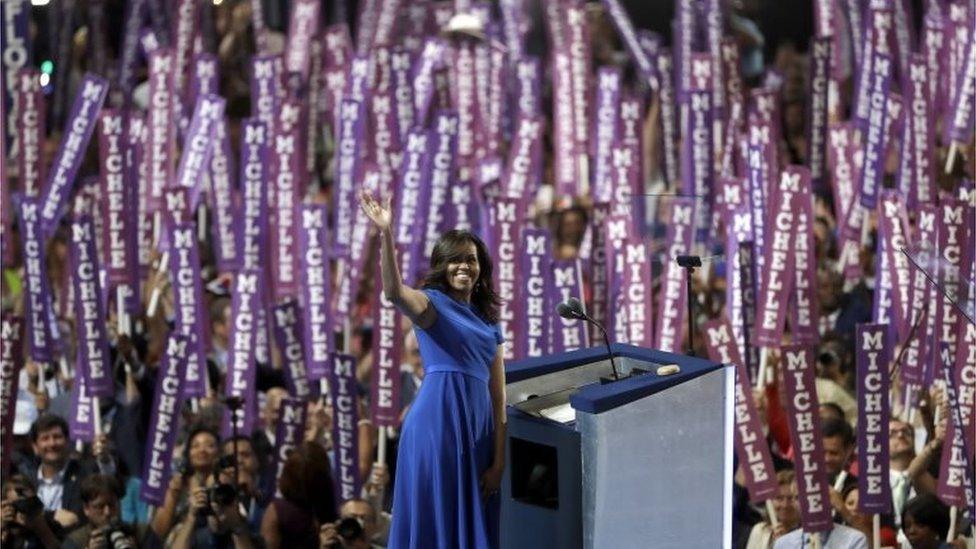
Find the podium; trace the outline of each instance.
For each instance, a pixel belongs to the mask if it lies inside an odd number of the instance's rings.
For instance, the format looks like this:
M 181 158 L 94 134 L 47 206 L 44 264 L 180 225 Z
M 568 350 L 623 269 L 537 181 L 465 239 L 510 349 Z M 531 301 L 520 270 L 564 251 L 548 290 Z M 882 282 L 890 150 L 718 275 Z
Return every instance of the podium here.
M 571 548 L 730 547 L 732 502 L 734 370 L 704 359 L 619 344 L 610 345 L 622 379 L 614 381 L 606 347 L 584 349 L 567 353 L 513 362 L 506 367 L 507 418 L 507 461 L 501 489 L 501 547 L 514 549 L 546 547 Z

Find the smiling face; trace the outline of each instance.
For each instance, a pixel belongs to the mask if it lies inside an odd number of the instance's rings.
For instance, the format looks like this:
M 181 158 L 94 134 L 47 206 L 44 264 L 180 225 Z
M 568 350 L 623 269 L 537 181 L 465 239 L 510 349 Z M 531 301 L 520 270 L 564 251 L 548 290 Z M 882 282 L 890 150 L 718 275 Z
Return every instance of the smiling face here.
M 477 248 L 473 242 L 467 242 L 457 253 L 448 259 L 445 273 L 450 291 L 457 296 L 469 300 L 480 275 L 480 264 L 478 259 Z
M 43 463 L 58 469 L 62 466 L 67 456 L 67 452 L 69 448 L 66 435 L 60 426 L 54 426 L 38 433 L 37 438 L 33 445 L 34 452 L 41 459 Z

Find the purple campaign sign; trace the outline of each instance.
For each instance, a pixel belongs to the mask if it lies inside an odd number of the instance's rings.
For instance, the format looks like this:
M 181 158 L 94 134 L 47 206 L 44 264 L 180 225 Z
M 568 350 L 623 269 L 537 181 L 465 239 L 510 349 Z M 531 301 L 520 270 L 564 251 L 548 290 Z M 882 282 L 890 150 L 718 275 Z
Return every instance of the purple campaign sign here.
M 336 498 L 339 503 L 359 497 L 361 484 L 358 463 L 358 421 L 359 417 L 356 393 L 355 357 L 336 353 L 333 358 L 333 372 L 330 380 L 332 403 L 333 474 L 337 482 Z
M 137 264 L 137 181 L 126 167 L 125 157 L 129 138 L 124 127 L 125 117 L 120 111 L 103 110 L 99 118 L 100 187 L 102 202 L 100 210 L 105 216 L 102 245 L 105 269 L 110 286 L 124 285 L 134 294 L 138 283 Z
M 46 177 L 46 167 L 42 161 L 42 146 L 46 129 L 46 116 L 47 110 L 39 80 L 40 72 L 31 68 L 23 68 L 17 74 L 15 99 L 17 150 L 16 158 L 21 190 L 26 196 L 37 196 Z
M 421 265 L 420 261 L 421 247 L 426 231 L 421 231 L 422 223 L 427 221 L 428 215 L 430 174 L 432 169 L 433 143 L 434 139 L 423 129 L 415 128 L 407 135 L 400 175 L 400 184 L 395 197 L 394 210 L 394 239 L 400 255 L 400 272 L 406 284 L 413 284 Z
M 640 45 L 632 23 L 626 11 L 618 0 L 602 0 L 608 13 L 627 50 L 645 79 L 649 82 L 653 80 L 655 72 L 652 61 Z
M 77 343 L 77 363 L 80 371 L 84 373 L 89 394 L 96 397 L 112 397 L 115 393 L 114 383 L 108 345 L 106 317 L 99 278 L 99 267 L 95 244 L 95 229 L 91 218 L 86 216 L 78 219 L 71 224 L 71 238 L 69 247 Z
M 303 400 L 311 397 L 311 391 L 305 365 L 304 332 L 302 324 L 303 316 L 302 308 L 295 299 L 290 299 L 272 307 L 273 327 L 276 344 L 281 354 L 287 388 L 290 395 Z
M 261 55 L 252 58 L 252 71 L 250 85 L 252 109 L 251 116 L 258 119 L 265 124 L 269 132 L 274 128 L 275 114 L 277 105 L 276 98 L 278 91 L 278 81 L 275 66 L 282 57 L 271 55 Z
M 766 252 L 766 257 L 757 309 L 757 320 L 755 340 L 758 345 L 775 347 L 780 345 L 784 329 L 789 298 L 793 293 L 796 272 L 795 267 L 796 250 L 795 243 L 797 232 L 797 198 L 802 189 L 809 188 L 809 169 L 798 166 L 788 166 L 783 172 L 778 184 L 770 188 L 770 227 L 771 233 Z
M 582 301 L 584 293 L 582 273 L 583 269 L 580 259 L 571 260 L 555 260 L 552 264 L 553 303 L 559 303 L 573 296 Z M 552 352 L 556 354 L 589 347 L 589 339 L 588 324 L 581 321 L 559 318 L 552 318 L 552 325 L 553 343 Z
M 552 82 L 554 154 L 555 186 L 558 195 L 580 195 L 586 182 L 580 181 L 581 175 L 576 172 L 578 167 L 575 157 L 575 141 L 572 120 L 572 82 L 569 57 L 564 48 L 554 47 L 552 53 Z
M 299 255 L 300 267 L 304 277 L 304 282 L 302 286 L 304 339 L 305 363 L 309 380 L 316 381 L 328 376 L 331 347 L 332 326 L 329 311 L 331 300 L 331 274 L 328 260 L 326 226 L 328 215 L 328 208 L 324 205 L 302 204 L 300 208 L 299 246 L 302 251 Z
M 572 0 L 564 4 L 565 22 L 564 30 L 569 59 L 569 72 L 572 83 L 572 123 L 573 127 L 575 160 L 581 177 L 586 175 L 587 154 L 586 150 L 589 139 L 590 103 L 589 86 L 592 79 L 590 33 L 584 0 Z
M 888 326 L 883 324 L 858 324 L 856 331 L 856 357 L 858 413 L 857 447 L 858 455 L 858 486 L 859 490 L 858 511 L 865 513 L 890 513 L 892 508 L 891 486 L 889 482 L 889 428 L 890 412 L 889 391 L 890 385 L 889 370 L 891 358 L 891 350 Z
M 170 274 L 172 278 L 173 297 L 175 310 L 175 331 L 189 338 L 188 360 L 185 383 L 183 390 L 185 397 L 207 397 L 206 362 L 203 334 L 208 325 L 204 317 L 203 288 L 200 261 L 196 238 L 196 227 L 191 223 L 174 223 L 168 229 L 168 240 L 171 246 L 170 253 Z
M 279 422 L 276 427 L 273 458 L 274 464 L 275 486 L 281 477 L 285 464 L 291 452 L 302 444 L 304 440 L 308 406 L 305 400 L 298 398 L 282 398 L 280 405 Z
M 187 364 L 187 354 L 189 338 L 173 332 L 167 340 L 166 349 L 157 377 L 152 410 L 147 437 L 140 496 L 143 501 L 152 505 L 162 505 L 172 472 L 171 462 L 176 436 L 178 430 L 183 398 L 182 390 L 183 380 L 183 372 Z
M 804 345 L 787 345 L 782 347 L 782 359 L 781 364 L 786 396 L 786 409 L 789 423 L 790 439 L 794 454 L 793 459 L 797 481 L 802 527 L 805 532 L 825 531 L 832 528 L 831 508 L 821 432 L 821 420 L 819 414 L 819 403 L 815 382 L 815 367 L 812 349 Z
M 696 209 L 696 243 L 704 243 L 709 226 L 714 175 L 713 162 L 714 141 L 713 136 L 714 109 L 711 82 L 712 61 L 709 55 L 694 53 L 688 61 L 691 72 L 690 86 L 687 90 L 685 104 L 687 119 L 687 137 L 683 140 L 682 155 L 682 194 L 708 197 L 701 201 Z
M 943 503 L 950 506 L 965 507 L 972 494 L 972 470 L 967 456 L 972 456 L 971 447 L 967 448 L 966 434 L 967 428 L 962 422 L 961 410 L 957 411 L 959 404 L 957 400 L 956 389 L 952 382 L 952 376 L 950 372 L 951 362 L 943 361 L 940 378 L 946 383 L 946 394 L 949 413 L 944 443 L 943 441 L 936 494 Z M 949 356 L 948 345 L 943 344 L 936 355 Z
M 21 199 L 18 223 L 21 240 L 24 270 L 26 325 L 26 332 L 29 354 L 32 360 L 39 363 L 46 363 L 52 359 L 53 353 L 50 322 L 51 316 L 51 297 L 46 265 L 44 240 L 39 213 L 39 198 L 25 197 Z
M 176 174 L 175 187 L 189 189 L 189 204 L 191 211 L 195 211 L 202 188 L 203 175 L 209 166 L 214 144 L 215 129 L 218 122 L 223 120 L 225 103 L 224 99 L 215 95 L 207 94 L 201 96 L 196 104 L 190 124 L 185 136 L 180 162 Z
M 906 131 L 903 142 L 910 144 L 910 148 L 903 148 L 901 155 L 910 158 L 909 165 L 913 172 L 908 178 L 911 182 L 908 195 L 908 206 L 913 208 L 921 204 L 931 203 L 935 198 L 935 175 L 934 171 L 935 127 L 930 122 L 934 116 L 933 102 L 928 90 L 929 80 L 937 80 L 931 76 L 924 57 L 914 53 L 910 58 L 906 83 L 907 91 L 905 97 L 907 111 L 906 118 Z
M 794 291 L 789 305 L 790 313 L 789 322 L 793 343 L 816 344 L 820 339 L 818 321 L 820 317 L 817 287 L 817 269 L 815 253 L 816 247 L 813 226 L 813 195 L 812 190 L 809 186 L 802 189 L 795 199 L 798 207 L 794 245 L 795 253 L 795 276 Z M 802 183 L 811 183 L 808 179 Z
M 873 55 L 872 70 L 868 75 L 870 87 L 868 116 L 865 121 L 866 127 L 866 136 L 864 144 L 864 168 L 862 172 L 860 188 L 860 204 L 867 209 L 872 209 L 876 206 L 878 194 L 881 187 L 884 173 L 884 159 L 886 148 L 886 135 L 885 128 L 888 112 L 886 106 L 891 80 L 891 58 L 887 55 L 877 52 Z
M 622 302 L 626 309 L 626 341 L 631 345 L 647 348 L 653 348 L 653 325 L 651 279 L 651 255 L 648 244 L 640 240 L 639 234 L 632 232 L 624 243 L 625 262 L 621 288 Z
M 302 156 L 302 125 L 300 119 L 302 115 L 302 105 L 297 99 L 287 98 L 280 102 L 280 107 L 276 113 L 276 123 L 271 151 L 274 178 L 273 189 L 274 194 L 273 217 L 274 221 L 271 231 L 269 257 L 271 266 L 273 297 L 277 301 L 297 294 L 301 276 L 297 271 L 296 226 L 297 206 L 301 200 L 301 193 L 304 170 L 304 160 Z
M 0 316 L 0 443 L 3 449 L 0 459 L 0 465 L 5 471 L 10 461 L 13 438 L 13 427 L 16 414 L 16 407 L 20 372 L 24 362 L 24 356 L 22 346 L 23 326 L 21 318 L 13 315 L 12 311 L 1 311 Z
M 212 190 L 212 199 L 214 246 L 218 271 L 225 272 L 234 271 L 240 267 L 242 256 L 241 232 L 237 230 L 239 224 L 236 209 L 237 186 L 234 182 L 234 155 L 227 132 L 226 120 L 219 120 L 216 125 L 214 135 L 216 142 L 213 146 L 210 167 L 210 175 Z
M 262 269 L 258 269 L 246 267 L 236 274 L 232 295 L 231 314 L 232 321 L 229 339 L 225 396 L 242 398 L 245 403 L 233 416 L 229 413 L 225 414 L 224 423 L 224 433 L 230 432 L 230 423 L 237 421 L 237 432 L 248 436 L 253 430 L 257 419 L 252 405 L 256 389 L 255 383 L 256 367 L 255 356 L 256 344 L 256 332 L 259 327 L 257 317 L 261 309 Z
M 962 251 L 964 246 L 973 244 L 966 241 L 966 227 L 972 227 L 973 211 L 967 204 L 957 200 L 942 200 L 938 212 L 938 242 L 939 260 L 945 262 L 946 267 L 939 270 L 938 281 L 940 289 L 937 299 L 936 320 L 937 327 L 936 340 L 948 347 L 948 356 L 955 357 L 960 334 L 957 324 L 959 314 L 956 308 L 946 296 L 958 296 L 961 284 L 966 283 L 961 279 L 962 259 Z M 939 369 L 946 362 L 944 358 L 935 362 Z M 938 368 L 935 373 L 941 378 Z
M 41 224 L 45 232 L 53 231 L 63 212 L 64 205 L 69 195 L 77 173 L 85 154 L 86 149 L 97 122 L 97 116 L 106 97 L 109 85 L 106 79 L 87 73 L 80 84 L 65 126 L 65 133 L 55 157 L 39 202 Z
M 240 183 L 243 200 L 242 224 L 240 228 L 242 268 L 264 268 L 266 255 L 267 213 L 267 186 L 265 180 L 267 169 L 270 132 L 264 123 L 254 118 L 244 120 L 241 147 Z
M 149 194 L 147 198 L 149 210 L 155 212 L 161 208 L 162 195 L 165 188 L 171 185 L 174 177 L 175 136 L 173 82 L 173 73 L 174 57 L 172 51 L 167 49 L 161 49 L 149 54 L 149 106 L 147 120 L 147 142 L 145 151 L 148 167 Z
M 393 109 L 396 113 L 397 129 L 395 135 L 401 140 L 405 137 L 414 123 L 415 109 L 411 76 L 411 56 L 409 52 L 399 48 L 394 48 L 390 58 L 394 103 Z
M 495 273 L 495 286 L 500 299 L 498 328 L 507 343 L 504 347 L 506 360 L 513 360 L 516 349 L 521 347 L 527 334 L 523 330 L 521 319 L 515 313 L 516 305 L 521 298 L 518 286 L 519 274 L 519 266 L 516 251 L 522 220 L 518 213 L 518 199 L 498 197 L 492 205 L 493 222 L 491 226 L 493 251 L 497 262 Z
M 662 151 L 665 179 L 668 184 L 673 186 L 679 184 L 679 140 L 676 108 L 676 95 L 672 78 L 673 70 L 673 59 L 669 48 L 661 48 L 657 58 L 657 66 L 660 84 L 659 93 L 661 109 L 660 117 L 662 129 Z
M 828 117 L 828 90 L 832 37 L 828 36 L 821 38 L 815 38 L 811 44 L 809 99 L 807 110 L 808 126 L 809 161 L 813 188 L 818 191 L 824 189 L 826 174 L 826 144 Z
M 751 501 L 757 503 L 775 497 L 778 492 L 778 485 L 770 454 L 752 395 L 752 385 L 745 366 L 737 349 L 729 322 L 725 317 L 706 322 L 702 327 L 706 336 L 706 342 L 709 358 L 714 361 L 733 365 L 736 371 L 735 386 L 735 434 L 734 438 L 735 450 Z
M 973 114 L 974 106 L 974 96 L 976 96 L 976 32 L 971 32 L 966 55 L 962 67 L 962 72 L 957 79 L 957 87 L 955 92 L 948 133 L 952 140 L 962 143 L 967 143 L 972 139 L 974 118 Z
M 876 290 L 876 302 L 880 302 L 880 290 L 884 288 L 890 300 L 889 307 L 892 333 L 899 336 L 898 340 L 908 335 L 909 331 L 911 272 L 912 268 L 906 255 L 901 251 L 908 247 L 908 221 L 905 211 L 905 206 L 898 193 L 893 190 L 883 190 L 880 197 L 878 217 L 878 230 L 879 248 L 884 252 L 879 261 L 886 269 L 887 273 L 880 273 L 879 286 Z
M 604 249 L 607 260 L 607 275 L 609 283 L 608 301 L 609 305 L 606 324 L 608 331 L 614 334 L 614 339 L 621 342 L 627 342 L 627 334 L 628 322 L 627 315 L 628 309 L 624 303 L 624 275 L 626 256 L 626 244 L 631 238 L 634 233 L 632 221 L 627 215 L 611 214 L 602 225 L 602 230 L 605 234 Z
M 523 318 L 526 335 L 520 342 L 523 346 L 515 351 L 515 357 L 522 358 L 546 356 L 550 353 L 553 333 L 549 325 L 555 305 L 553 281 L 550 272 L 552 259 L 550 234 L 547 229 L 525 228 L 522 232 L 523 245 L 520 260 L 520 270 L 523 277 L 518 292 L 522 297 L 515 306 L 517 316 Z
M 303 83 L 307 80 L 309 72 L 309 58 L 310 44 L 312 37 L 318 34 L 321 2 L 314 0 L 297 0 L 291 4 L 289 26 L 287 40 L 287 45 L 285 49 L 285 69 L 287 73 L 298 73 Z
M 679 351 L 681 346 L 687 303 L 685 288 L 685 270 L 676 264 L 675 257 L 690 253 L 693 242 L 696 203 L 694 198 L 674 198 L 671 204 L 666 241 L 665 263 L 656 324 L 657 329 L 654 348 L 671 352 Z
M 343 99 L 336 117 L 335 189 L 334 200 L 335 205 L 333 250 L 336 255 L 345 256 L 349 254 L 349 249 L 352 239 L 353 213 L 357 178 L 361 175 L 361 152 L 366 124 L 366 113 L 361 102 L 350 99 Z
M 194 55 L 188 94 L 188 104 L 196 105 L 202 96 L 209 94 L 212 95 L 219 95 L 219 86 L 218 59 L 216 55 L 206 52 L 202 52 Z
M 382 291 L 377 291 L 372 304 L 374 323 L 372 346 L 373 363 L 371 385 L 371 415 L 375 426 L 398 427 L 400 422 L 401 403 L 400 392 L 400 367 L 403 362 L 402 350 L 403 342 L 402 317 L 394 304 L 387 299 Z M 377 261 L 373 270 L 377 281 L 381 278 L 381 263 Z
M 544 120 L 540 115 L 532 118 L 520 118 L 517 125 L 517 129 L 509 151 L 509 155 L 502 181 L 505 196 L 519 199 L 520 205 L 520 213 L 524 213 L 534 196 L 538 182 L 533 179 L 539 172 L 539 162 L 541 162 L 542 142 L 544 127 Z
M 595 202 L 611 202 L 613 187 L 611 161 L 611 152 L 618 135 L 618 129 L 620 125 L 621 75 L 620 69 L 613 67 L 602 67 L 597 71 L 596 94 L 592 133 L 596 137 L 590 141 L 593 158 L 592 192 Z
M 78 440 L 86 442 L 93 442 L 95 435 L 92 398 L 86 389 L 84 377 L 77 375 L 83 372 L 77 372 L 70 396 L 70 402 L 69 431 L 73 440 Z
M 452 111 L 442 111 L 435 114 L 433 129 L 429 136 L 430 150 L 430 177 L 427 184 L 427 215 L 420 219 L 418 227 L 424 236 L 421 240 L 423 244 L 420 257 L 430 257 L 437 241 L 444 229 L 454 228 L 445 226 L 444 219 L 447 212 L 447 207 L 452 201 L 452 192 L 457 164 L 456 156 L 458 140 L 459 122 L 458 115 Z

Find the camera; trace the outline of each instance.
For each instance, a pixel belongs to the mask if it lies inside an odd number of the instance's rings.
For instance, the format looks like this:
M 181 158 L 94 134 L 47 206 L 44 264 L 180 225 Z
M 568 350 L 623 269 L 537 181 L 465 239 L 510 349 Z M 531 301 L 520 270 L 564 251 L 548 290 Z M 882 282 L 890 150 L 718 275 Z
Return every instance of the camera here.
M 218 474 L 225 470 L 236 466 L 236 456 L 232 455 L 227 455 L 220 458 L 214 470 L 214 479 L 218 482 L 207 489 L 207 493 L 208 505 L 199 512 L 204 515 L 212 514 L 211 504 L 223 507 L 233 503 L 237 500 L 238 492 L 236 484 L 219 482 Z
M 105 538 L 110 549 L 131 549 L 135 547 L 131 537 L 128 532 L 120 522 L 116 520 L 111 522 L 105 529 Z
M 364 531 L 363 523 L 357 518 L 346 518 L 339 521 L 336 525 L 336 532 L 339 539 L 332 543 L 330 547 L 335 548 L 345 547 L 348 542 L 362 538 Z
M 11 503 L 15 511 L 24 515 L 27 517 L 32 517 L 43 510 L 43 504 L 37 495 L 27 496 L 25 491 L 21 488 L 17 488 L 16 491 L 18 498 Z

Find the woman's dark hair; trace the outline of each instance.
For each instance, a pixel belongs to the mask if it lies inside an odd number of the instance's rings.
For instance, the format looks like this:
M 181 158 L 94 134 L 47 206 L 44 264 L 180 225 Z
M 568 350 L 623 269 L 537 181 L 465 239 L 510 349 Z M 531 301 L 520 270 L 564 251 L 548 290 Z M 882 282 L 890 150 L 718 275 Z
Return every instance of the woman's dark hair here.
M 480 270 L 479 278 L 475 283 L 470 302 L 489 325 L 498 322 L 498 309 L 501 301 L 493 287 L 493 263 L 486 246 L 482 240 L 472 232 L 464 230 L 450 230 L 442 235 L 435 244 L 430 260 L 430 268 L 423 281 L 423 287 L 445 291 L 449 286 L 447 279 L 447 264 L 452 261 L 461 261 L 467 244 L 473 243 L 476 249 Z
M 907 517 L 911 516 L 915 523 L 926 526 L 935 532 L 942 541 L 946 539 L 950 523 L 949 510 L 934 494 L 921 494 L 909 500 L 905 505 L 902 512 L 902 524 L 905 524 Z
M 338 516 L 334 498 L 334 492 L 330 462 L 327 452 L 320 444 L 313 442 L 305 442 L 291 451 L 284 464 L 278 484 L 282 497 L 314 515 L 321 524 L 335 521 Z
M 204 424 L 199 424 L 191 429 L 186 437 L 183 452 L 183 460 L 186 467 L 190 466 L 190 451 L 192 442 L 197 435 L 204 433 L 211 435 L 214 438 L 218 453 L 217 457 L 219 457 L 221 446 L 221 440 L 219 434 L 209 426 Z

